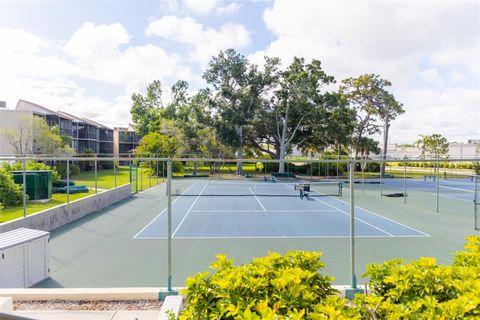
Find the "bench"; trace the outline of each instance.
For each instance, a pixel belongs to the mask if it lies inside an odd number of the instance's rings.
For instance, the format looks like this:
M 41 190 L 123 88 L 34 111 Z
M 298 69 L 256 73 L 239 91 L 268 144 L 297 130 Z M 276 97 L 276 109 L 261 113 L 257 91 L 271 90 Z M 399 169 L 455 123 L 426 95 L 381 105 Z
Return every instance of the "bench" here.
M 275 176 L 264 176 L 264 181 L 266 182 L 270 182 L 268 181 L 273 182 L 277 182 L 277 180 Z

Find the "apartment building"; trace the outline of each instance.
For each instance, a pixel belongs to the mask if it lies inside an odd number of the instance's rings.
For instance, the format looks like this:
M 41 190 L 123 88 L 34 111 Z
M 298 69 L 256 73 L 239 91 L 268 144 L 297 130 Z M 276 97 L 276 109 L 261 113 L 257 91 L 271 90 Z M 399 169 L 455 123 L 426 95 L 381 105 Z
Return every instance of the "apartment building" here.
M 134 149 L 138 146 L 140 138 L 131 124 L 127 127 L 115 127 L 113 132 L 114 148 L 113 154 L 114 152 L 115 157 L 122 156 L 127 156 L 132 153 Z
M 0 128 L 4 128 L 17 129 L 21 121 L 22 117 L 35 116 L 43 118 L 49 126 L 57 126 L 61 134 L 70 137 L 72 141 L 72 147 L 77 154 L 94 153 L 100 155 L 112 155 L 114 151 L 114 131 L 108 127 L 89 119 L 83 118 L 64 112 L 58 111 L 54 111 L 43 106 L 23 100 L 19 100 L 15 109 L 0 108 Z M 9 155 L 16 153 L 8 141 L 5 137 L 0 136 L 0 154 Z M 25 153 L 32 153 L 32 148 Z

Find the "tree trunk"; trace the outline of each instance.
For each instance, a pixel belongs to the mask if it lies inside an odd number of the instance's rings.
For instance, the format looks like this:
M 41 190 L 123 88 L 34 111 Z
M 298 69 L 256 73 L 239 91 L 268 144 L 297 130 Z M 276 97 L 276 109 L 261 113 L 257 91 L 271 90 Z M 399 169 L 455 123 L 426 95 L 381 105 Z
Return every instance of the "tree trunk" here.
M 286 154 L 286 150 L 287 144 L 286 146 L 287 134 L 287 123 L 288 119 L 286 115 L 283 121 L 282 133 L 281 137 L 280 146 L 280 152 L 279 161 L 280 159 L 279 168 L 279 173 L 284 173 L 285 171 L 285 162 L 284 162 Z
M 388 136 L 389 126 L 390 126 L 388 118 L 384 120 L 383 145 L 383 154 L 382 159 L 385 160 L 386 160 L 387 154 L 388 140 Z M 385 171 L 386 163 L 382 161 L 380 173 L 382 177 L 385 175 Z
M 193 176 L 196 176 L 197 174 L 197 161 L 194 161 L 194 165 Z
M 243 157 L 243 126 L 241 125 L 236 125 L 236 128 L 237 134 L 239 138 L 239 144 L 236 151 L 237 160 L 241 160 Z M 236 174 L 238 175 L 242 175 L 243 173 L 243 166 L 242 162 L 238 161 L 237 163 Z

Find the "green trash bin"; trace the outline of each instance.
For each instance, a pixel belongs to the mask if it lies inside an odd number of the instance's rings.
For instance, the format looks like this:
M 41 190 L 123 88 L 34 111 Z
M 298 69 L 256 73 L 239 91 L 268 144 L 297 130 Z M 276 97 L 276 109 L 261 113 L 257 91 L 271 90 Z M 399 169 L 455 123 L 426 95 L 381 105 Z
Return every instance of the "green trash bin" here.
M 52 193 L 52 170 L 25 170 L 26 180 L 26 192 L 30 200 L 46 200 L 51 199 Z M 15 184 L 23 185 L 23 171 L 12 171 Z

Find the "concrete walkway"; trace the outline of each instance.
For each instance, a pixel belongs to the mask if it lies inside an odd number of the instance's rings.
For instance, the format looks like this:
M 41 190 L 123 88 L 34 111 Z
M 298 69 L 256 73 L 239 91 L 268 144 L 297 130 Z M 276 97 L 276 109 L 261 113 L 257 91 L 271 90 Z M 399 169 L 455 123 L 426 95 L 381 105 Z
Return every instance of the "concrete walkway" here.
M 62 310 L 42 311 L 32 310 L 16 311 L 12 313 L 18 316 L 39 320 L 112 320 L 155 320 L 159 319 L 160 311 L 144 310 L 141 311 L 129 310 L 94 311 L 76 311 Z

